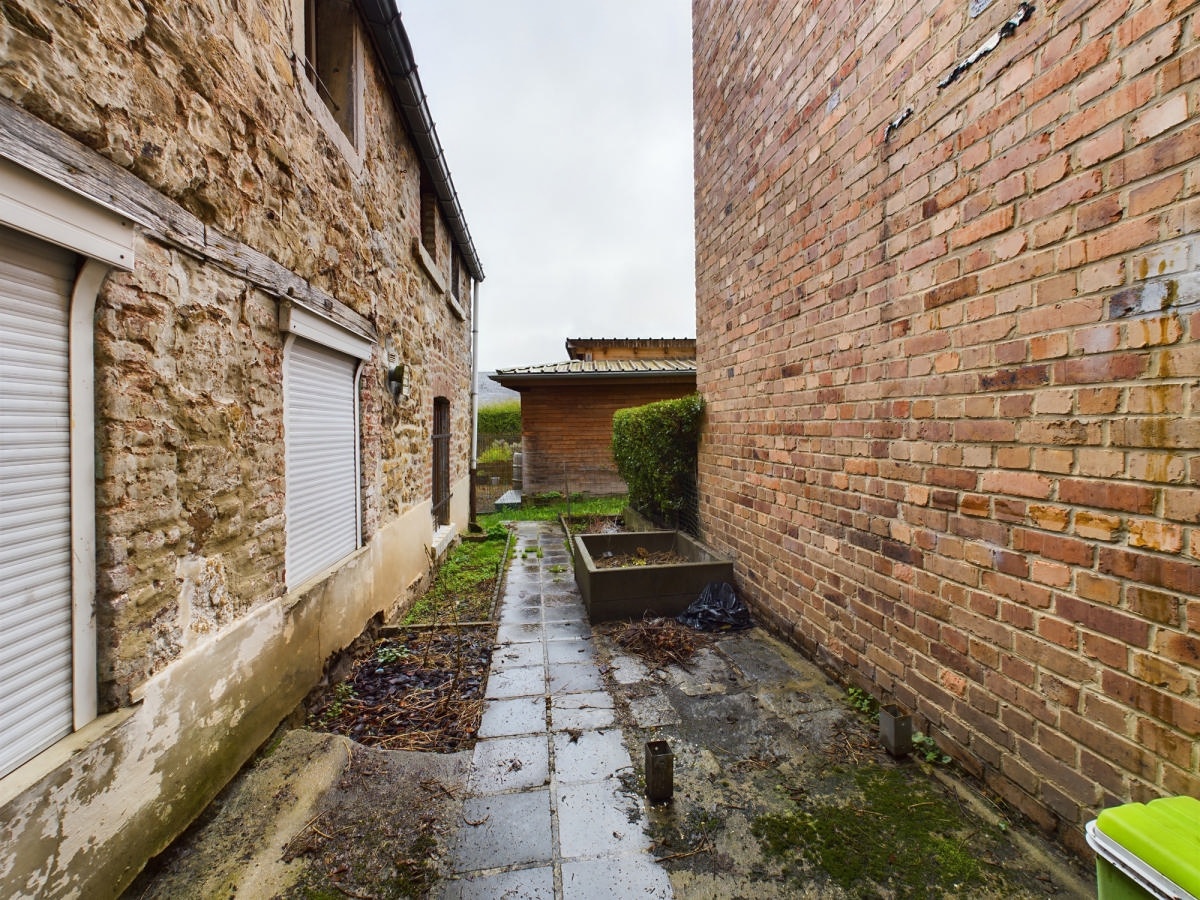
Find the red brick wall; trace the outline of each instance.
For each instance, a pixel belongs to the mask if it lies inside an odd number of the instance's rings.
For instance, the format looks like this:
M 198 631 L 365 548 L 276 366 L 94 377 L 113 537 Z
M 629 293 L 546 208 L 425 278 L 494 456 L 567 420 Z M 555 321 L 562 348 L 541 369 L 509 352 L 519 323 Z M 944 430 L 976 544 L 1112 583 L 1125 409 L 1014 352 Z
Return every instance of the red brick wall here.
M 1198 667 L 1200 660 L 1200 418 L 1200 200 L 1200 6 L 1164 0 L 1040 0 L 1028 20 L 946 88 L 937 83 L 1018 11 L 1017 2 L 998 0 L 972 20 L 966 0 L 885 4 L 828 0 L 799 4 L 694 0 L 699 388 L 708 406 L 700 462 L 703 517 L 707 540 L 736 556 L 741 588 L 763 617 L 849 679 L 916 711 L 920 725 L 1012 805 L 1082 848 L 1081 825 L 1105 804 L 1175 793 L 1200 794 Z
M 655 381 L 589 382 L 531 387 L 521 390 L 521 403 L 523 439 L 523 492 L 526 496 L 549 491 L 611 495 L 626 493 L 627 487 L 616 471 L 611 452 L 612 418 L 615 411 L 661 400 L 682 397 L 694 392 L 695 384 L 689 380 L 685 383 Z

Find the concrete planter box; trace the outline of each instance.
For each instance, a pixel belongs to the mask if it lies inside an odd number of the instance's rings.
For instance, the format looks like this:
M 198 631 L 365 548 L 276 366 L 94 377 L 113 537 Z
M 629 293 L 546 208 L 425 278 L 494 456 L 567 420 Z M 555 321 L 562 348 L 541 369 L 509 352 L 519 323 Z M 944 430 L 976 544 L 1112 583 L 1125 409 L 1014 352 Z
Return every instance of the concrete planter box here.
M 718 581 L 733 583 L 733 565 L 685 533 L 674 531 L 575 535 L 572 540 L 575 576 L 592 622 L 642 618 L 646 616 L 665 617 L 678 615 L 693 602 L 708 583 Z M 651 552 L 673 551 L 689 561 L 677 564 L 598 568 L 593 561 L 607 553 L 618 555 L 634 553 L 640 546 Z

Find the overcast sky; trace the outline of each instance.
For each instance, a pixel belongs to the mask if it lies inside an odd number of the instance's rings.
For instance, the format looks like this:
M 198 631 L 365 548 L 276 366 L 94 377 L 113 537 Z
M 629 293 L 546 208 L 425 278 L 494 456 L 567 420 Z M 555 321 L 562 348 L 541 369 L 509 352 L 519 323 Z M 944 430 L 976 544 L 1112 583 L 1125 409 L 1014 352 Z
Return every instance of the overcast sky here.
M 695 335 L 690 32 L 690 0 L 397 0 L 451 174 L 486 276 L 480 292 L 481 371 L 566 360 L 567 337 L 691 337 Z

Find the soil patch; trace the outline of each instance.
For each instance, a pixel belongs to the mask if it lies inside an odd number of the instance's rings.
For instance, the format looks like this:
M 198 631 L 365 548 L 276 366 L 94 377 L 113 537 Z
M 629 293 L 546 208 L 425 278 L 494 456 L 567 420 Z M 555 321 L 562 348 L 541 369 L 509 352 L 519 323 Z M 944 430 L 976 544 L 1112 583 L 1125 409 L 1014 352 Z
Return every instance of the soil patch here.
M 436 880 L 446 874 L 446 849 L 461 814 L 471 755 L 381 751 L 364 747 L 340 736 L 297 729 L 282 735 L 240 772 L 192 827 L 150 864 L 123 895 L 124 900 L 175 900 L 193 897 L 257 900 L 324 900 L 347 897 L 394 898 L 427 896 Z
M 656 551 L 650 551 L 643 547 L 637 547 L 633 553 L 606 553 L 592 560 L 597 569 L 686 564 L 693 561 L 672 550 Z
M 311 729 L 346 735 L 361 744 L 382 749 L 453 752 L 473 746 L 482 711 L 483 695 L 495 637 L 494 626 L 476 626 L 453 629 L 405 629 L 374 644 L 369 654 L 357 660 L 347 678 L 327 688 L 309 702 L 308 725 Z
M 383 898 L 426 898 L 434 884 L 446 874 L 446 855 L 463 803 L 470 753 L 440 754 L 382 752 L 356 746 L 342 778 L 321 799 L 317 815 L 283 847 L 282 860 L 300 862 L 301 873 L 291 888 L 278 895 L 285 900 L 307 900 L 327 896 Z

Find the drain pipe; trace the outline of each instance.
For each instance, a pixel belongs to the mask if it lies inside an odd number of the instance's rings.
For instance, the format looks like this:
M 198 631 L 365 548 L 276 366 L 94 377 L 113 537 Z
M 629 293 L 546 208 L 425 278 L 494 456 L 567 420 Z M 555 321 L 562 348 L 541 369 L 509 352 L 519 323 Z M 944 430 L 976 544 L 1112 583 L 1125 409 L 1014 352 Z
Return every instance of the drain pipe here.
M 477 521 L 477 496 L 476 491 L 477 479 L 478 441 L 478 376 L 479 354 L 479 299 L 480 281 L 472 280 L 471 342 L 471 376 L 470 395 L 471 417 L 471 444 L 469 490 L 469 517 L 468 530 L 475 532 L 482 530 Z

